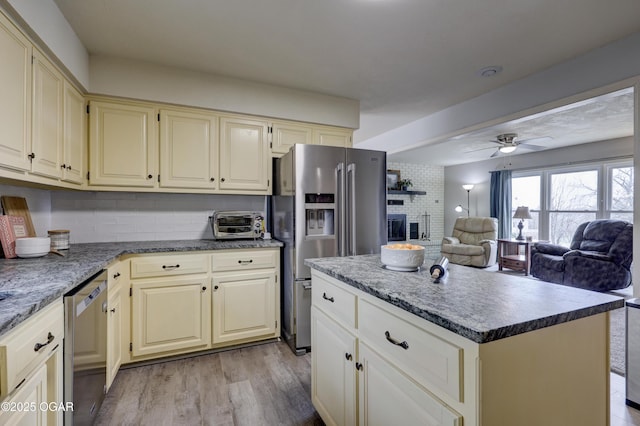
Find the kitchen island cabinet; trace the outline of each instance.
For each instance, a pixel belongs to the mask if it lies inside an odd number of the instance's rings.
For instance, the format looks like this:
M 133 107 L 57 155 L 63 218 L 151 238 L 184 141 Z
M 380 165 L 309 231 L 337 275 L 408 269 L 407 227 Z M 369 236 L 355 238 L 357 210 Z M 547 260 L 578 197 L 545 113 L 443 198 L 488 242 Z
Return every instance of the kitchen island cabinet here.
M 609 423 L 609 396 L 608 311 L 623 306 L 623 300 L 613 296 L 451 264 L 446 283 L 434 284 L 427 269 L 412 273 L 389 271 L 383 268 L 378 254 L 345 258 L 308 259 L 305 263 L 311 267 L 314 290 L 312 339 L 321 339 L 332 331 L 343 334 L 345 329 L 355 337 L 356 349 L 351 359 L 344 353 L 338 365 L 331 365 L 312 352 L 312 397 L 314 404 L 327 424 L 345 424 L 343 412 L 349 412 L 352 399 L 341 400 L 330 392 L 334 387 L 320 385 L 325 381 L 340 382 L 356 377 L 356 423 L 363 425 L 377 422 L 405 424 L 489 425 L 603 425 Z M 344 351 L 344 347 L 325 339 L 330 348 L 322 348 L 323 354 Z

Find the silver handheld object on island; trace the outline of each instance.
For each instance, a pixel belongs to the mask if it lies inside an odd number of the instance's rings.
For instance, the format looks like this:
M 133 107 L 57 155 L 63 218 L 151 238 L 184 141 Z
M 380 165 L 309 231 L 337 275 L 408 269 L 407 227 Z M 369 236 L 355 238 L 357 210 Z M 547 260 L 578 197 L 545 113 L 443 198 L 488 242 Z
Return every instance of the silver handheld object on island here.
M 446 276 L 448 263 L 449 263 L 448 258 L 442 256 L 437 262 L 432 265 L 430 269 L 431 276 L 435 281 L 433 282 L 438 283 Z

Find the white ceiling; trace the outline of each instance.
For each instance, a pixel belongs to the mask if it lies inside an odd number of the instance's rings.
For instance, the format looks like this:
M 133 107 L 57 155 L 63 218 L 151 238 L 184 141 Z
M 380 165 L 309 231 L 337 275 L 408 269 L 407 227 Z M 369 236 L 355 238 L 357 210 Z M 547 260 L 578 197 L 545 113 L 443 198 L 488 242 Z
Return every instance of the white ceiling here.
M 200 0 L 163 1 L 153 0 L 54 0 L 91 55 L 116 56 L 356 99 L 361 102 L 361 127 L 354 135 L 358 142 L 479 95 L 629 35 L 640 30 L 640 0 L 485 0 L 463 1 L 431 0 L 244 0 L 222 1 Z M 490 65 L 502 65 L 505 71 L 491 78 L 477 77 L 477 70 Z M 529 131 L 514 129 L 523 138 L 549 135 L 552 129 Z M 495 138 L 496 130 L 491 128 L 490 135 L 474 135 L 482 140 Z

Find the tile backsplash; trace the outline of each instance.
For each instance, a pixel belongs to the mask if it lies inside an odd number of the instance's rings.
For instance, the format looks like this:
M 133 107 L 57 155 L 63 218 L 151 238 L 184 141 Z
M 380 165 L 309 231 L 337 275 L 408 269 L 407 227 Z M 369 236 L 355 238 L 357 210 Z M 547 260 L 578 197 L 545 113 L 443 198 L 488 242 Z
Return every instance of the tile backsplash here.
M 39 190 L 14 186 L 0 185 L 0 194 L 22 196 L 26 198 L 38 236 L 46 236 L 49 229 L 70 229 L 71 243 L 195 239 L 209 239 L 213 237 L 208 218 L 214 210 L 250 210 L 265 211 L 266 196 L 187 194 L 147 193 L 56 190 Z
M 411 179 L 413 185 L 410 190 L 426 191 L 426 195 L 415 195 L 412 200 L 409 195 L 388 195 L 388 200 L 402 200 L 404 205 L 387 205 L 387 213 L 407 214 L 407 227 L 406 234 L 409 238 L 409 223 L 414 222 L 418 223 L 419 238 L 423 233 L 429 233 L 429 238 L 439 253 L 439 247 L 444 235 L 444 167 L 392 162 L 387 162 L 387 168 L 391 170 L 399 170 L 403 179 Z M 425 229 L 425 214 L 429 216 L 429 229 Z

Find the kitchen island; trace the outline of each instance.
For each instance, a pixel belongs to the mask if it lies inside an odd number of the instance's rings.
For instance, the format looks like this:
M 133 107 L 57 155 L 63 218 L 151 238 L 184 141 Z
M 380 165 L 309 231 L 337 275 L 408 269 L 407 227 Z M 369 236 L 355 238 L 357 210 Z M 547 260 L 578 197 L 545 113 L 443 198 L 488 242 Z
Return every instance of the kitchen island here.
M 609 311 L 624 306 L 623 298 L 470 267 L 449 264 L 448 278 L 438 285 L 432 282 L 427 265 L 417 272 L 395 272 L 384 269 L 378 254 L 338 258 L 309 259 L 305 262 L 313 269 L 312 348 L 312 400 L 327 424 L 377 421 L 402 423 L 486 425 L 603 425 L 609 423 Z M 343 393 L 337 396 L 334 389 L 342 389 Z

